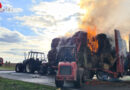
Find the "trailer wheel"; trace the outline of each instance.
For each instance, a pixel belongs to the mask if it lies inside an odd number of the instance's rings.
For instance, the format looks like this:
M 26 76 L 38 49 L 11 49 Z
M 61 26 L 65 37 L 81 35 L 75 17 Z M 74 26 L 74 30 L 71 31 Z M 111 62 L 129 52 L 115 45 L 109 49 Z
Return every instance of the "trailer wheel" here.
M 100 71 L 98 71 L 96 75 L 98 80 L 106 81 L 109 80 L 109 76 L 106 72 Z
M 85 70 L 83 73 L 83 77 L 82 78 L 83 82 L 87 82 L 85 81 L 89 80 L 93 79 L 95 73 L 93 71 L 89 70 Z
M 25 68 L 27 73 L 34 73 L 34 71 L 31 65 L 29 63 L 27 64 L 26 64 Z
M 16 64 L 15 69 L 16 72 L 23 72 L 23 68 L 22 64 Z
M 42 75 L 46 75 L 48 70 L 47 66 L 42 66 L 41 64 L 40 68 L 41 69 L 37 72 Z
M 81 86 L 83 85 L 82 76 L 81 74 L 78 70 L 77 74 L 77 78 L 75 82 L 74 81 L 74 86 L 77 88 L 83 87 Z
M 55 70 L 51 67 L 49 67 L 48 70 L 48 74 L 51 75 L 56 75 L 56 74 Z
M 64 81 L 60 80 L 56 80 L 56 77 L 55 80 L 55 84 L 57 88 L 62 88 L 64 84 Z

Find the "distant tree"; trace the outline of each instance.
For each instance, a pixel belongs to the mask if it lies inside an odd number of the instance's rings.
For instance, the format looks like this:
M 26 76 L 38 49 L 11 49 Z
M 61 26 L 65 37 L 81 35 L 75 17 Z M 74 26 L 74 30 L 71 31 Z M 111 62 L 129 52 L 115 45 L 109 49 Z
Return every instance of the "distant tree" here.
M 5 66 L 10 66 L 11 62 L 10 64 L 10 61 L 6 61 L 5 64 Z

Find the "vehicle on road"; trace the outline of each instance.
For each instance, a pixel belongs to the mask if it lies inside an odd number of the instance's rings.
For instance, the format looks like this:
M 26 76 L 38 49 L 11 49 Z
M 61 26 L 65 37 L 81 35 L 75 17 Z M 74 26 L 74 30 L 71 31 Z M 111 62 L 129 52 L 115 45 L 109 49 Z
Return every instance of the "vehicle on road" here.
M 74 37 L 72 41 L 75 43 L 71 45 L 62 45 L 55 48 L 52 48 L 52 50 L 48 52 L 48 60 L 49 61 L 45 60 L 45 54 L 41 52 L 32 52 L 32 51 L 28 53 L 28 55 L 27 59 L 25 54 L 25 60 L 21 63 L 16 64 L 15 71 L 17 72 L 21 72 L 34 73 L 36 70 L 39 74 L 46 75 L 51 74 L 56 74 L 55 79 L 55 83 L 57 87 L 63 87 L 64 83 L 64 81 L 70 81 L 74 83 L 75 87 L 80 87 L 84 84 L 81 83 L 83 83 L 90 79 L 94 79 L 93 78 L 95 74 L 99 80 L 115 80 L 119 78 L 119 77 L 123 77 L 125 75 L 130 75 L 130 52 L 128 53 L 126 53 L 124 43 L 123 45 L 123 40 L 120 35 L 120 32 L 117 30 L 115 30 L 115 53 L 116 57 L 114 62 L 109 69 L 102 68 L 98 67 L 91 67 L 93 66 L 89 63 L 90 61 L 88 60 L 92 60 L 91 58 L 95 56 L 89 51 L 87 46 L 84 48 L 82 48 L 82 45 L 84 45 L 83 38 Z M 96 56 L 95 61 L 98 61 Z M 101 59 L 100 56 L 99 59 Z M 56 44 L 55 42 L 54 45 Z M 108 57 L 107 59 L 109 59 Z
M 76 57 L 76 53 L 75 49 L 76 50 L 75 46 L 71 46 L 69 47 L 62 47 L 62 49 L 59 56 L 58 57 L 59 61 L 60 59 L 58 66 L 58 71 L 55 79 L 55 83 L 57 87 L 63 87 L 64 82 L 65 80 L 68 81 L 72 81 L 76 87 L 80 87 L 82 83 L 83 67 L 79 67 L 81 66 L 77 64 L 80 64 L 78 63 L 76 58 L 77 56 Z
M 4 65 L 3 64 L 3 58 L 0 57 L 0 66 Z
M 24 59 L 23 63 L 17 63 L 15 67 L 15 71 L 18 72 L 23 72 L 30 73 L 34 73 L 36 71 L 40 72 L 38 71 L 40 71 L 40 67 L 42 64 L 42 62 L 46 61 L 45 58 L 45 54 L 42 52 L 35 52 L 32 51 L 28 52 L 27 58 L 25 53 L 25 61 Z
M 44 75 L 51 74 L 55 74 L 55 70 L 57 69 L 57 66 L 53 64 L 49 64 L 52 62 L 46 60 L 45 58 L 45 54 L 42 52 L 35 52 L 32 51 L 28 52 L 27 58 L 25 53 L 25 56 L 24 54 L 25 60 L 21 63 L 17 63 L 15 67 L 15 71 L 18 72 L 31 73 L 35 73 L 36 70 L 39 74 Z
M 115 64 L 112 66 L 111 67 L 112 69 L 93 68 L 86 68 L 86 64 L 88 66 L 87 62 L 84 62 L 88 60 L 83 59 L 85 60 L 84 61 L 82 60 L 80 59 L 85 58 L 86 54 L 85 56 L 84 54 L 82 58 L 78 58 L 81 56 L 79 56 L 81 45 L 81 43 L 77 43 L 76 46 L 65 46 L 60 49 L 64 49 L 60 52 L 59 58 L 56 59 L 59 59 L 58 68 L 57 74 L 55 78 L 55 83 L 57 87 L 63 87 L 64 83 L 64 81 L 70 81 L 74 83 L 75 87 L 80 87 L 83 85 L 81 84 L 85 82 L 89 79 L 92 79 L 95 74 L 99 80 L 116 80 L 120 77 L 124 77 L 123 76 L 130 73 L 130 58 L 125 57 L 124 53 L 125 53 L 123 49 L 124 49 L 123 42 L 121 41 L 123 41 L 118 30 L 115 30 L 115 39 L 116 57 Z M 130 53 L 128 53 L 128 57 L 130 54 Z M 81 63 L 84 63 L 82 66 Z M 85 54 L 87 53 L 82 53 Z

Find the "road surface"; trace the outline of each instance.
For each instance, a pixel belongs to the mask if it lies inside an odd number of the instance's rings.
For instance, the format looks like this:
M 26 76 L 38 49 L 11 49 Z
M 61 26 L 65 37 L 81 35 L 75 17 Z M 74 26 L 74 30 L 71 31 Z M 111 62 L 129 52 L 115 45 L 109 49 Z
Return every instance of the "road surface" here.
M 11 79 L 23 81 L 28 82 L 42 84 L 51 86 L 55 86 L 55 76 L 42 76 L 38 74 L 34 74 L 22 73 L 17 73 L 14 71 L 0 71 L 0 77 Z M 73 84 L 71 83 L 64 83 L 66 84 L 63 86 L 68 87 L 70 88 L 73 87 Z
M 0 76 L 4 78 L 12 79 L 17 80 L 28 82 L 36 83 L 43 84 L 51 86 L 55 86 L 54 81 L 54 76 L 41 76 L 37 74 L 33 74 L 21 73 L 17 73 L 14 71 L 0 71 Z
M 92 81 L 86 82 L 83 86 L 82 88 L 78 89 L 74 88 L 73 84 L 71 83 L 65 82 L 64 88 L 60 89 L 63 90 L 130 90 L 130 76 L 124 76 L 126 77 L 119 79 L 122 81 L 118 82 L 109 82 L 97 81 L 95 77 L 94 76 L 94 80 Z M 42 84 L 51 86 L 55 86 L 55 77 L 53 76 L 43 76 L 36 74 L 19 73 L 17 73 L 14 71 L 0 71 L 0 77 L 11 79 L 23 81 L 28 82 Z

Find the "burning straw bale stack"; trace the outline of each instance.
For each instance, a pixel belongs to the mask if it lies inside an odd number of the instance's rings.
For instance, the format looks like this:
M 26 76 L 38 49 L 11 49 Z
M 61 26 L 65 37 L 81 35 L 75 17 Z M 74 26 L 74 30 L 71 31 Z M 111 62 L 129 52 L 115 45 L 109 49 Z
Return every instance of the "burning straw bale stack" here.
M 60 54 L 60 50 L 63 50 L 59 47 L 61 46 L 65 46 L 76 45 L 74 46 L 78 47 L 78 44 L 81 43 L 81 46 L 78 53 L 78 64 L 83 67 L 90 68 L 98 68 L 109 69 L 114 65 L 115 61 L 115 55 L 113 55 L 114 49 L 113 50 L 110 43 L 110 39 L 104 34 L 99 34 L 95 37 L 98 41 L 98 48 L 97 52 L 92 52 L 88 46 L 87 33 L 82 31 L 78 31 L 80 32 L 76 32 L 72 37 L 68 38 L 57 38 L 53 39 L 51 45 L 51 49 L 48 54 L 48 57 L 49 63 L 54 63 L 58 64 L 57 55 Z
M 58 46 L 60 39 L 61 38 L 55 38 L 54 40 L 53 38 L 51 45 L 51 49 L 48 53 L 48 57 L 49 63 L 50 65 L 54 65 L 57 64 L 56 57 L 57 53 L 57 49 L 56 49 Z
M 98 34 L 96 37 L 98 41 L 99 46 L 98 49 L 97 53 L 96 53 L 99 59 L 99 63 L 100 61 L 99 65 L 101 68 L 108 69 L 114 65 L 116 58 L 115 60 L 115 56 L 113 52 L 115 51 L 112 49 L 112 45 L 110 43 L 110 39 L 108 38 L 107 37 L 105 34 Z

